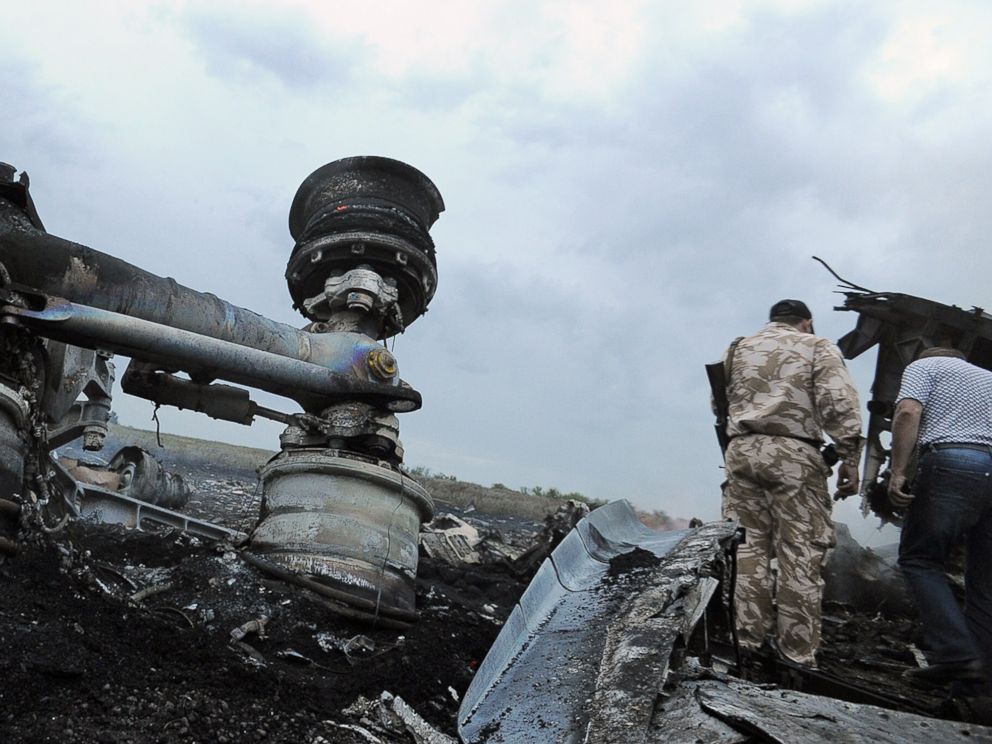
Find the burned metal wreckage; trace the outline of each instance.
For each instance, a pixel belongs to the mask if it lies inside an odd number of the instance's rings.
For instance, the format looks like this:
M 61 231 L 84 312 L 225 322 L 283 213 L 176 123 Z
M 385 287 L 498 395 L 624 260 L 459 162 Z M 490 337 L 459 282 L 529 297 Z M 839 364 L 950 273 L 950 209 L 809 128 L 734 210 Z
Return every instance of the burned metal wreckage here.
M 19 534 L 54 531 L 68 520 L 114 522 L 138 529 L 170 528 L 238 550 L 246 566 L 320 595 L 326 610 L 397 634 L 417 620 L 418 532 L 435 514 L 430 494 L 403 470 L 396 414 L 420 408 L 420 395 L 399 378 L 396 359 L 383 343 L 424 314 L 438 284 L 434 246 L 428 232 L 445 205 L 428 177 L 402 162 L 361 156 L 324 165 L 304 180 L 292 204 L 289 229 L 296 242 L 286 272 L 290 295 L 309 323 L 303 330 L 280 324 L 92 249 L 46 234 L 23 175 L 0 165 L 0 421 L 0 553 L 14 555 Z M 838 676 L 777 667 L 756 678 L 792 686 L 796 693 L 757 684 L 735 656 L 728 610 L 733 590 L 734 524 L 718 523 L 659 534 L 643 527 L 625 501 L 592 511 L 576 508 L 554 521 L 528 550 L 491 549 L 485 563 L 537 570 L 466 689 L 450 693 L 460 705 L 453 729 L 465 742 L 534 741 L 823 741 L 992 740 L 992 729 L 917 715 L 934 711 Z M 105 482 L 86 473 L 86 464 L 52 456 L 56 449 L 81 438 L 84 450 L 99 451 L 108 433 L 114 377 L 113 353 L 132 358 L 121 382 L 124 393 L 246 425 L 259 416 L 285 423 L 278 453 L 259 469 L 260 519 L 245 532 L 176 510 L 187 495 L 138 450 L 120 452 Z M 884 475 L 884 433 L 900 373 L 917 348 L 948 339 L 985 367 L 992 362 L 992 318 L 912 298 L 855 291 L 843 308 L 861 313 L 857 329 L 840 343 L 849 358 L 880 343 L 865 481 L 869 499 Z M 363 741 L 451 741 L 390 694 L 377 703 L 399 738 L 349 722 L 333 729 Z M 451 518 L 423 539 L 426 560 L 478 563 L 481 547 L 467 523 Z M 858 582 L 873 599 L 895 593 L 881 563 L 865 576 L 865 551 L 847 544 L 834 570 L 852 597 Z M 245 387 L 273 393 L 300 404 L 298 414 L 257 406 Z M 232 630 L 233 643 L 253 657 L 244 635 L 264 636 L 269 615 L 262 614 Z M 137 479 L 160 483 L 155 498 L 127 489 Z M 374 643 L 355 635 L 344 654 L 370 653 Z M 236 576 L 212 576 L 210 587 L 234 584 Z M 368 706 L 353 719 L 367 723 Z
M 406 619 L 413 618 L 418 529 L 434 513 L 429 495 L 399 469 L 403 454 L 395 413 L 419 409 L 421 396 L 399 377 L 396 359 L 382 342 L 407 327 L 425 312 L 437 286 L 434 247 L 428 231 L 445 206 L 434 184 L 413 167 L 387 158 L 359 157 L 336 161 L 314 171 L 299 188 L 290 211 L 290 230 L 296 242 L 285 273 L 294 304 L 311 323 L 303 330 L 280 324 L 97 251 L 45 233 L 23 174 L 15 181 L 13 168 L 4 165 L 0 187 L 0 245 L 3 363 L 0 480 L 5 494 L 19 494 L 23 505 L 43 503 L 47 518 L 132 512 L 131 523 L 181 524 L 205 535 L 220 536 L 211 524 L 195 524 L 174 513 L 76 482 L 49 454 L 54 447 L 82 435 L 86 449 L 100 449 L 110 414 L 113 353 L 127 354 L 132 360 L 121 380 L 125 393 L 247 425 L 258 415 L 285 423 L 280 452 L 260 473 L 267 512 L 249 540 L 259 559 L 308 574 L 330 597 L 357 612 Z M 256 405 L 246 389 L 215 381 L 231 382 L 289 398 L 304 410 L 285 414 Z M 6 498 L 3 513 L 16 516 L 22 506 Z
M 838 341 L 838 345 L 847 359 L 854 359 L 877 345 L 878 349 L 875 375 L 867 408 L 869 415 L 864 473 L 863 513 L 873 512 L 886 521 L 900 522 L 900 516 L 891 511 L 886 494 L 888 479 L 887 463 L 889 458 L 887 435 L 891 430 L 891 421 L 903 371 L 924 349 L 936 346 L 953 347 L 963 352 L 971 363 L 992 371 L 992 317 L 977 306 L 968 310 L 898 293 L 874 292 L 843 282 L 845 301 L 837 310 L 858 313 L 856 327 Z

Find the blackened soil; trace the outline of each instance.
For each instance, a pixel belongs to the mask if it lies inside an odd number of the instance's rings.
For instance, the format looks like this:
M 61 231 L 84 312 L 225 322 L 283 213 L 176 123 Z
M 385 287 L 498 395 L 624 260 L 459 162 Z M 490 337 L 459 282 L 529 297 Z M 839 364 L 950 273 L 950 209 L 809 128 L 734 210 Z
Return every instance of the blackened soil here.
M 921 649 L 923 645 L 922 630 L 917 618 L 875 616 L 854 612 L 841 605 L 827 604 L 823 617 L 823 642 L 819 654 L 819 663 L 822 669 L 849 682 L 892 698 L 897 709 L 958 720 L 968 720 L 986 725 L 992 721 L 947 708 L 949 690 L 938 686 L 915 685 L 903 676 L 905 672 L 920 666 L 911 650 L 914 645 Z
M 403 631 L 371 627 L 339 618 L 305 591 L 263 578 L 229 546 L 211 546 L 179 533 L 133 533 L 115 527 L 75 524 L 46 544 L 33 545 L 0 568 L 0 742 L 314 742 L 319 736 L 330 742 L 368 741 L 358 733 L 325 722 L 357 722 L 357 715 L 341 712 L 362 696 L 373 701 L 385 690 L 401 697 L 436 728 L 454 735 L 458 701 L 524 586 L 514 578 L 485 569 L 442 567 L 422 558 L 418 590 L 420 621 Z M 231 631 L 260 616 L 268 616 L 264 638 L 249 631 L 242 646 L 231 642 Z M 373 649 L 364 653 L 341 650 L 356 636 L 367 636 Z M 132 593 L 150 587 L 168 587 L 139 602 L 128 601 Z

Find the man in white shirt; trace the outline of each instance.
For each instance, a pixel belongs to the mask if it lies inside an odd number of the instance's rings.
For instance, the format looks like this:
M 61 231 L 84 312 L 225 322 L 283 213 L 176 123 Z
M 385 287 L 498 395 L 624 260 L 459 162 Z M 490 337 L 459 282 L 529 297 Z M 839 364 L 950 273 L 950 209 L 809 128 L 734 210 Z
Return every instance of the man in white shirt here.
M 888 496 L 895 507 L 907 511 L 900 542 L 899 564 L 906 578 L 922 619 L 930 666 L 909 673 L 917 679 L 937 683 L 957 682 L 987 684 L 986 669 L 992 668 L 992 372 L 968 363 L 960 350 L 937 347 L 925 351 L 904 372 L 892 423 L 892 469 Z M 967 608 L 963 613 L 954 596 L 944 571 L 951 549 L 963 540 L 968 548 L 965 575 Z M 920 456 L 912 483 L 909 468 L 916 448 Z

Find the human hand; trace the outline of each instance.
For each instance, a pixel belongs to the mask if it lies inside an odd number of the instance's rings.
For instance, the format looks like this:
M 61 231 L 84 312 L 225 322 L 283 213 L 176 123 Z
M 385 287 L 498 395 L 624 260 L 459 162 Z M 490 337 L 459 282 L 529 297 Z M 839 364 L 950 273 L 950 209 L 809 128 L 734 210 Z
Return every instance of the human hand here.
M 903 509 L 909 505 L 915 496 L 908 491 L 908 482 L 905 475 L 891 474 L 888 489 L 888 496 L 891 503 L 896 509 Z
M 857 466 L 846 462 L 841 462 L 838 469 L 838 486 L 834 496 L 834 501 L 843 499 L 858 492 L 860 485 L 860 480 Z

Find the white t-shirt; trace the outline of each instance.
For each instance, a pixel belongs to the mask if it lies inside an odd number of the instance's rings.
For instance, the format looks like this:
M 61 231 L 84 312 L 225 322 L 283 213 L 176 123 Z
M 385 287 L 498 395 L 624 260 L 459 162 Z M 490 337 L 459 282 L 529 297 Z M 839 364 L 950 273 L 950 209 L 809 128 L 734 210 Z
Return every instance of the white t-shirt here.
M 941 443 L 975 443 L 992 445 L 992 373 L 963 360 L 951 357 L 931 357 L 912 362 L 904 371 L 896 403 L 904 399 L 914 399 L 923 405 L 918 440 L 920 446 Z

